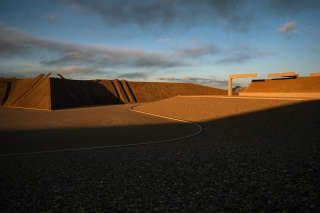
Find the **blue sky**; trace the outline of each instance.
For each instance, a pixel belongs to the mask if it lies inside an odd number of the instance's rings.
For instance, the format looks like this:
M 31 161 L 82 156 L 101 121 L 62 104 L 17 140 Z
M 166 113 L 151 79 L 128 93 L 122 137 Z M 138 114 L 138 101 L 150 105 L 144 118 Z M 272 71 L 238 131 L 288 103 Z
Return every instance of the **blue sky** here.
M 293 71 L 303 75 L 319 71 L 320 60 L 320 44 L 319 40 L 320 26 L 320 2 L 316 0 L 254 0 L 250 1 L 224 0 L 109 0 L 55 0 L 2 0 L 0 10 L 0 77 L 31 77 L 41 72 L 61 73 L 66 77 L 76 79 L 110 79 L 119 78 L 136 81 L 157 81 L 190 82 L 225 88 L 228 75 L 257 72 L 260 79 L 269 73 Z M 235 80 L 235 84 L 246 84 L 248 80 Z

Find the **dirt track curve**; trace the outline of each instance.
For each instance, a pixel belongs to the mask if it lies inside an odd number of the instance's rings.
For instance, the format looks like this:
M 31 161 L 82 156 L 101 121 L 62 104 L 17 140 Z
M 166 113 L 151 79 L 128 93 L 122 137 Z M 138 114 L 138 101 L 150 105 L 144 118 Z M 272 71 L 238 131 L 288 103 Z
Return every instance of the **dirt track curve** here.
M 319 113 L 320 101 L 281 100 L 277 99 L 215 98 L 187 98 L 179 97 L 138 106 L 136 110 L 199 122 L 203 128 L 203 133 L 195 137 L 182 140 L 178 143 L 168 143 L 110 149 L 69 152 L 46 153 L 37 155 L 6 157 L 0 158 L 0 205 L 4 212 L 138 212 L 276 212 L 319 212 L 320 144 L 320 117 Z M 51 112 L 18 110 L 14 109 L 0 108 L 0 118 L 1 152 L 17 152 L 71 146 L 94 144 L 117 144 L 129 141 L 141 141 L 153 139 L 164 139 L 189 134 L 194 131 L 195 126 L 131 112 L 127 105 L 117 106 L 71 109 Z M 10 139 L 17 144 L 6 143 Z

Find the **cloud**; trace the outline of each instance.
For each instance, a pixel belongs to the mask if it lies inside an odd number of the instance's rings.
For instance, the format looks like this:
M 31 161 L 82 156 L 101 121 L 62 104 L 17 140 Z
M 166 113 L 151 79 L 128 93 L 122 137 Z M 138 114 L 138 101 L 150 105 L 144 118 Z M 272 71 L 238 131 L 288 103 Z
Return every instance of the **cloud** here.
M 171 39 L 169 36 L 168 38 L 164 38 L 156 40 L 156 42 L 161 43 L 165 43 L 171 41 Z
M 284 23 L 282 27 L 278 28 L 278 30 L 277 31 L 283 34 L 285 38 L 285 39 L 289 40 L 288 39 L 294 38 L 293 37 L 298 35 L 298 30 L 295 28 L 296 22 L 287 22 L 289 23 Z
M 16 64 L 15 66 L 11 66 L 5 65 L 0 66 L 0 76 L 3 77 L 19 77 L 17 78 L 33 77 L 41 73 L 47 74 L 48 73 L 57 74 L 61 74 L 70 77 L 77 77 L 86 76 L 89 78 L 100 76 L 104 76 L 108 74 L 110 74 L 110 72 L 101 71 L 101 70 L 85 66 L 68 66 L 56 68 L 43 66 L 40 64 L 32 64 L 24 63 L 22 64 Z
M 221 51 L 219 48 L 213 45 L 206 45 L 206 46 L 187 48 L 177 48 L 174 55 L 177 57 L 184 57 L 197 58 L 206 55 L 212 55 L 220 53 Z
M 295 15 L 298 13 L 303 12 L 307 12 L 320 9 L 320 2 L 316 0 L 290 0 L 269 0 L 270 5 L 273 11 L 274 12 L 280 15 Z
M 85 0 L 65 0 L 74 7 L 86 12 L 83 14 L 93 13 L 98 15 L 103 18 L 103 20 L 114 25 L 124 25 L 133 24 L 145 27 L 145 26 L 164 25 L 168 26 L 177 23 L 177 22 L 190 25 L 196 22 L 202 22 L 209 20 L 211 21 L 207 23 L 212 23 L 218 21 L 231 25 L 233 29 L 239 29 L 246 26 L 249 21 L 255 19 L 247 19 L 254 13 L 249 13 L 251 4 L 246 3 L 235 0 L 203 0 L 199 1 L 189 0 L 141 0 L 137 1 L 127 0 L 110 0 L 106 1 L 98 0 L 93 0 L 89 1 Z
M 29 36 L 13 28 L 4 27 L 0 27 L 0 56 L 14 57 L 15 56 L 29 56 L 33 49 L 61 52 L 65 52 L 74 51 L 84 47 L 78 44 L 73 43 L 69 43 L 59 42 L 43 39 L 37 38 L 38 37 Z
M 137 25 L 143 28 L 150 26 L 156 26 L 161 30 L 161 26 L 166 28 L 170 27 L 174 28 L 178 25 L 185 27 L 201 26 L 222 26 L 229 30 L 238 31 L 247 31 L 251 25 L 257 22 L 262 15 L 269 16 L 291 17 L 303 12 L 307 13 L 311 11 L 315 11 L 320 9 L 320 1 L 312 0 L 275 0 L 253 1 L 225 0 L 202 0 L 200 1 L 192 0 L 109 0 L 105 1 L 101 0 L 60 0 L 66 2 L 81 11 L 86 15 L 93 14 L 97 15 L 109 25 L 115 26 L 124 25 Z
M 93 71 L 94 71 L 96 70 L 92 70 L 85 66 L 66 66 L 68 67 L 63 67 L 53 70 L 52 72 L 56 74 L 77 74 L 81 73 L 81 74 L 85 73 L 89 73 Z
M 167 81 L 177 81 L 182 80 L 177 78 L 171 77 L 159 77 L 158 80 Z
M 113 47 L 102 45 L 73 43 L 67 42 L 61 42 L 44 39 L 39 38 L 27 35 L 15 29 L 0 27 L 0 58 L 13 58 L 17 57 L 24 58 L 32 57 L 33 54 L 38 54 L 41 52 L 49 54 L 50 56 L 46 58 L 39 59 L 41 64 L 48 66 L 78 66 L 83 64 L 101 68 L 113 66 L 132 67 L 150 67 L 167 68 L 181 66 L 187 66 L 187 63 L 174 59 L 167 54 L 156 52 L 148 52 L 141 49 L 128 49 Z
M 49 21 L 53 22 L 57 20 L 57 16 L 53 14 L 47 14 L 43 17 Z
M 218 64 L 228 64 L 243 63 L 248 61 L 253 58 L 252 57 L 252 56 L 246 53 L 238 53 L 236 54 L 235 54 L 231 56 L 221 59 L 216 62 Z
M 276 53 L 269 51 L 261 50 L 257 48 L 246 47 L 242 47 L 240 48 L 236 48 L 228 52 L 231 52 L 226 56 L 221 59 L 218 60 L 214 63 L 219 64 L 223 64 L 225 65 L 230 64 L 234 64 L 245 63 L 251 60 L 262 57 L 274 55 Z
M 294 29 L 294 27 L 296 23 L 297 22 L 290 22 L 283 24 L 284 25 L 277 30 L 280 32 L 287 32 Z
M 140 72 L 136 72 L 134 73 L 125 73 L 118 76 L 118 78 L 123 79 L 123 78 L 126 79 L 146 79 L 148 75 L 145 73 Z
M 188 83 L 192 83 L 211 86 L 222 88 L 224 88 L 226 87 L 228 82 L 225 80 L 218 80 L 214 78 L 209 78 L 197 77 L 188 76 L 180 78 L 170 77 L 161 77 L 157 79 L 163 81 L 181 82 Z

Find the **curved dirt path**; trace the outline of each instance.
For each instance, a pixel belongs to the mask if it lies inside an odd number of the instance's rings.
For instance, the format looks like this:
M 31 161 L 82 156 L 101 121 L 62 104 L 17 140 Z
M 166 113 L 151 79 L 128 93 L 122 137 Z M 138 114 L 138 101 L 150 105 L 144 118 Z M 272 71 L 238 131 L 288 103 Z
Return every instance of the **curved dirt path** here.
M 0 157 L 23 155 L 29 155 L 62 152 L 96 150 L 101 149 L 120 148 L 152 144 L 167 143 L 185 139 L 196 136 L 201 133 L 202 129 L 200 125 L 192 122 L 157 115 L 135 110 L 133 105 L 119 105 L 115 106 L 84 108 L 65 110 L 61 110 L 49 112 L 45 111 L 23 110 L 4 108 L 0 108 L 0 114 L 2 114 L 0 121 L 0 136 L 2 139 Z

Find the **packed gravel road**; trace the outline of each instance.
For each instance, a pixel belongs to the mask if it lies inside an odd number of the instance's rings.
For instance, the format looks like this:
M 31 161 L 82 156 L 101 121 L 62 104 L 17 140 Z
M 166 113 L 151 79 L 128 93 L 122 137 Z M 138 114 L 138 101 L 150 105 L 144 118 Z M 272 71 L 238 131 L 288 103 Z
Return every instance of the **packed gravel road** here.
M 240 212 L 319 212 L 320 183 L 320 116 L 319 111 L 320 101 L 229 99 L 214 98 L 204 100 L 200 98 L 179 98 L 143 104 L 134 109 L 182 119 L 198 121 L 204 129 L 200 135 L 191 138 L 170 143 L 97 150 L 48 153 L 18 156 L 0 157 L 0 204 L 2 212 Z M 117 128 L 112 138 L 108 143 L 127 143 L 129 139 L 135 141 L 178 137 L 196 131 L 194 126 L 128 111 L 130 106 L 114 106 L 62 111 L 65 115 L 51 114 L 34 118 L 29 114 L 11 109 L 0 108 L 0 122 L 1 150 L 15 151 L 7 142 L 8 136 L 23 139 L 20 146 L 28 152 L 28 142 L 42 140 L 48 134 L 53 138 L 50 143 L 66 138 L 76 142 L 86 141 L 83 145 L 88 145 L 89 139 L 104 141 L 113 131 L 113 125 L 95 123 L 97 119 L 101 122 L 109 120 L 105 116 L 109 116 Z M 32 126 L 33 119 L 48 120 L 43 128 Z M 58 122 L 63 117 L 69 117 L 70 121 Z M 90 117 L 97 111 L 96 120 Z M 54 123 L 62 126 L 58 131 Z M 36 134 L 39 129 L 43 131 L 40 135 Z M 124 115 L 117 119 L 117 113 Z M 143 133 L 144 137 L 136 139 Z M 198 111 L 198 115 L 191 114 Z M 92 136 L 93 132 L 99 135 Z M 40 146 L 38 142 L 34 145 Z

